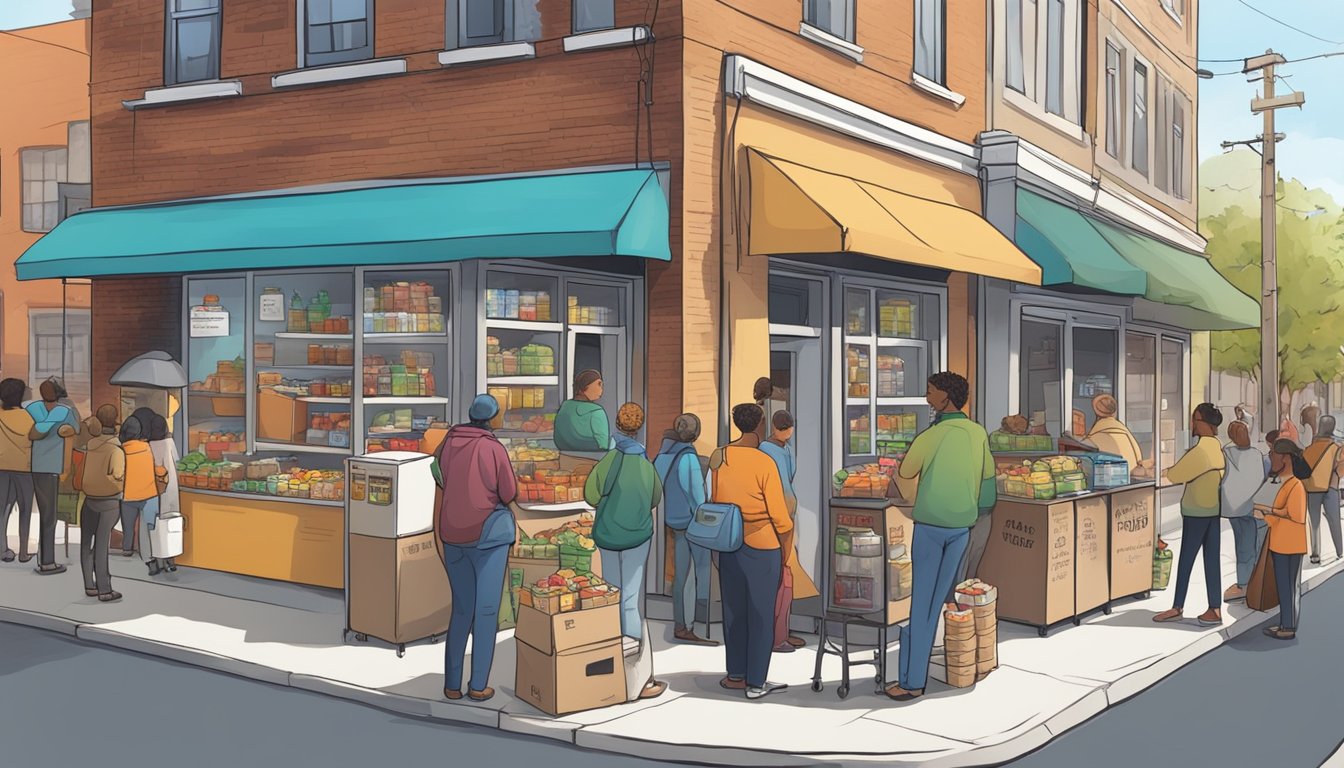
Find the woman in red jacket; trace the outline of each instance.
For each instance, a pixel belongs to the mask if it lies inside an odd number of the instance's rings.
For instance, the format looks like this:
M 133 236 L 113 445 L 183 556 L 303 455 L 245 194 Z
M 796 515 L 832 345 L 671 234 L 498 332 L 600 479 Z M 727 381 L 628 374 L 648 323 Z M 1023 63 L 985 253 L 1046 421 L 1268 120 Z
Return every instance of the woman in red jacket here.
M 490 422 L 500 412 L 498 402 L 490 395 L 477 395 L 469 409 L 470 422 L 450 429 L 436 455 L 437 493 L 434 521 L 435 541 L 449 578 L 452 596 L 451 616 L 446 647 L 444 696 L 451 700 L 461 699 L 466 643 L 470 634 L 473 650 L 468 699 L 484 703 L 495 694 L 487 684 L 493 660 L 500 604 L 506 575 L 509 549 L 516 539 L 516 523 L 508 505 L 517 497 L 517 482 L 506 450 L 492 432 Z

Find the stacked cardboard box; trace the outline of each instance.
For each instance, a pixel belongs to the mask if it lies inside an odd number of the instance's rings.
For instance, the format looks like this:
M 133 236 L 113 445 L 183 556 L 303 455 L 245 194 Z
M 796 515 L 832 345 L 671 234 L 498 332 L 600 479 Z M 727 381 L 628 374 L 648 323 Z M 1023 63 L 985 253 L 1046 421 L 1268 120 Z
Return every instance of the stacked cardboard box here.
M 626 702 L 624 661 L 620 628 L 620 607 L 612 604 L 551 614 L 520 603 L 516 620 L 516 667 L 515 686 L 517 696 L 538 709 L 552 715 L 562 715 Z

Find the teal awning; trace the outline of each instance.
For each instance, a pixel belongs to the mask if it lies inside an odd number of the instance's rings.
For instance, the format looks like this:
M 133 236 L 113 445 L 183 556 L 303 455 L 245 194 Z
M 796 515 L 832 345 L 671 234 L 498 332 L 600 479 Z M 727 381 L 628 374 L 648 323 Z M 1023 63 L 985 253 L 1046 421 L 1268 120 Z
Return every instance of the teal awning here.
M 1148 300 L 1176 309 L 1182 318 L 1182 326 L 1191 330 L 1234 330 L 1260 327 L 1260 307 L 1258 302 L 1235 287 L 1203 256 L 1190 253 L 1153 238 L 1135 233 L 1116 226 L 1093 220 L 1093 226 L 1128 260 L 1148 273 L 1148 287 L 1143 296 Z
M 531 258 L 625 256 L 670 261 L 668 204 L 654 170 L 618 170 L 465 181 L 437 181 L 335 191 L 284 193 L 89 210 L 70 217 L 28 249 L 15 263 L 19 280 L 303 267 L 430 263 L 479 258 Z
M 1017 214 L 1015 244 L 1043 269 L 1043 285 L 1071 284 L 1116 294 L 1137 296 L 1145 293 L 1148 281 L 1145 271 L 1126 260 L 1106 241 L 1081 212 L 1026 190 L 1019 190 L 1017 194 Z

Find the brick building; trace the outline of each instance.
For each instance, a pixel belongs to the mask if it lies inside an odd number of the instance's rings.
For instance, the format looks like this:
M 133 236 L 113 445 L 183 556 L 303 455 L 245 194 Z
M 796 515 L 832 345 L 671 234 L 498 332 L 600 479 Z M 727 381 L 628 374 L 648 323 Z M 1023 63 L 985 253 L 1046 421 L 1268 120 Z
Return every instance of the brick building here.
M 552 454 L 544 415 L 573 393 L 568 379 L 581 368 L 602 368 L 608 413 L 625 398 L 647 403 L 650 443 L 684 410 L 702 416 L 702 453 L 730 438 L 728 408 L 750 399 L 757 377 L 773 379 L 767 408 L 789 407 L 799 418 L 799 544 L 806 575 L 819 579 L 833 474 L 900 451 L 929 420 L 924 378 L 944 368 L 968 374 L 978 415 L 997 411 L 1007 363 L 985 349 L 997 329 L 989 293 L 1042 283 L 1042 268 L 1013 244 L 980 184 L 1003 91 L 988 75 L 996 37 L 982 5 L 920 0 L 855 9 L 855 0 L 448 0 L 308 0 L 286 4 L 249 0 L 164 7 L 158 0 L 105 0 L 93 10 L 95 210 L 74 218 L 19 264 L 24 278 L 63 274 L 93 277 L 95 398 L 112 399 L 106 377 L 133 355 L 160 348 L 183 360 L 197 388 L 186 400 L 183 447 L 294 463 L 319 472 L 430 418 L 462 419 L 472 393 L 490 389 L 508 405 L 502 426 L 537 514 L 572 515 L 571 492 L 536 478 L 574 478 L 572 460 Z M 184 494 L 189 542 L 186 563 L 338 587 L 343 524 L 336 500 L 281 498 L 252 478 L 213 477 Z M 399 283 L 419 283 L 442 308 L 446 334 L 417 325 L 424 306 L 389 331 L 382 316 Z M 383 393 L 381 365 L 392 359 L 419 372 Z M 1067 113 L 1082 133 L 1091 91 L 1080 87 Z M 354 379 L 352 396 L 314 395 L 312 384 L 339 392 L 344 376 Z M 275 411 L 276 387 L 305 404 Z

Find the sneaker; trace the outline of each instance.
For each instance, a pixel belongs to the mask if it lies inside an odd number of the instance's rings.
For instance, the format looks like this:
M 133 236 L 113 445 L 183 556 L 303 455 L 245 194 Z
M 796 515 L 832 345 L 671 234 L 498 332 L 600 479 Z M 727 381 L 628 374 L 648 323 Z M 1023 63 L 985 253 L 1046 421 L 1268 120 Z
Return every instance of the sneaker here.
M 1211 609 L 1197 617 L 1198 623 L 1203 626 L 1220 626 L 1222 622 L 1221 610 L 1217 609 Z
M 746 689 L 746 698 L 750 700 L 757 700 L 777 692 L 782 691 L 788 688 L 787 684 L 776 683 L 767 681 L 764 685 L 759 687 L 751 686 Z
M 1244 600 L 1246 596 L 1245 590 L 1241 587 L 1236 585 L 1233 585 L 1226 590 L 1223 596 L 1223 600 L 1226 602 L 1235 602 Z
M 1159 623 L 1166 623 L 1180 621 L 1183 619 L 1183 611 L 1178 608 L 1173 608 L 1155 615 L 1153 621 Z

